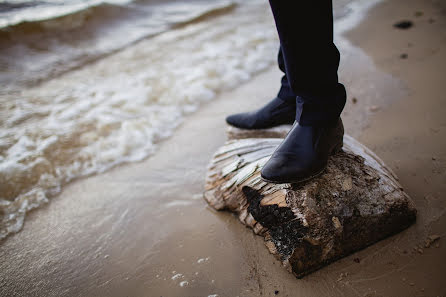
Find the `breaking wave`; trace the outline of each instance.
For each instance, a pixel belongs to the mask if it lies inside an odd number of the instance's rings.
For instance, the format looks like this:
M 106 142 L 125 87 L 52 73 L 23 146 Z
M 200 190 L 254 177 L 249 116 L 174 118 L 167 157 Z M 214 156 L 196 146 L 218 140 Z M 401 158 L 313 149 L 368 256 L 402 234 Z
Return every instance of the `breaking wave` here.
M 4 12 L 0 14 L 0 83 L 5 87 L 0 90 L 0 94 L 11 93 L 18 89 L 31 86 L 87 64 L 141 40 L 195 21 L 199 21 L 209 16 L 216 16 L 223 13 L 227 13 L 236 7 L 236 3 L 228 0 L 215 0 L 211 1 L 189 0 L 168 2 L 164 1 L 142 1 L 132 2 L 123 0 L 107 1 L 73 1 L 63 5 L 50 5 L 32 1 L 34 6 L 26 6 L 28 2 L 14 4 L 22 9 L 5 9 L 15 7 L 10 3 L 2 3 Z

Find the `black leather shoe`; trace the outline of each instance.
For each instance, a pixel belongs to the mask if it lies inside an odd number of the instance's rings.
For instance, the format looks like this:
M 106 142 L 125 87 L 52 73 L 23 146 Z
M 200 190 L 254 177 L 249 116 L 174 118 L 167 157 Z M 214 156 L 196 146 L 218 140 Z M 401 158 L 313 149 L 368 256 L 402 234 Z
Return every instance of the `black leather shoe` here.
M 295 100 L 291 101 L 286 101 L 276 97 L 263 107 L 257 111 L 251 112 L 240 113 L 228 116 L 226 119 L 227 123 L 238 128 L 247 129 L 264 129 L 286 124 L 293 125 L 296 115 L 296 105 Z
M 266 181 L 274 183 L 298 183 L 312 178 L 322 173 L 327 164 L 328 157 L 336 153 L 342 149 L 344 129 L 340 118 L 337 123 L 331 127 L 300 126 L 296 121 L 292 128 L 282 143 L 279 145 L 261 171 L 261 177 Z

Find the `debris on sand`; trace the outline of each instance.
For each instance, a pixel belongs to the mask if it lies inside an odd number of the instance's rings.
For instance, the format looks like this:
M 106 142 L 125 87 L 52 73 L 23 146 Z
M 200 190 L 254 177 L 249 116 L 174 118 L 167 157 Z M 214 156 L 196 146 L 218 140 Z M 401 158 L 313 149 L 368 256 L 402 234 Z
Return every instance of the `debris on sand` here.
M 343 280 L 344 278 L 348 276 L 348 272 L 343 272 L 339 275 L 339 279 L 338 277 L 337 282 L 339 282 Z
M 403 59 L 407 59 L 408 58 L 408 54 L 406 53 L 404 53 L 400 55 L 400 58 Z
M 438 240 L 440 239 L 440 235 L 435 234 L 428 236 L 428 237 L 425 241 L 425 248 L 429 248 L 432 244 L 433 243 Z
M 413 26 L 413 22 L 409 20 L 403 20 L 398 22 L 393 25 L 394 27 L 400 29 L 405 29 L 403 30 L 411 28 Z
M 371 106 L 369 109 L 371 112 L 375 112 L 381 109 L 380 108 L 380 107 L 376 105 Z
M 423 16 L 424 13 L 421 11 L 416 11 L 414 14 L 415 17 L 419 17 Z
M 356 104 L 358 100 L 356 97 L 353 97 L 352 100 L 353 103 Z

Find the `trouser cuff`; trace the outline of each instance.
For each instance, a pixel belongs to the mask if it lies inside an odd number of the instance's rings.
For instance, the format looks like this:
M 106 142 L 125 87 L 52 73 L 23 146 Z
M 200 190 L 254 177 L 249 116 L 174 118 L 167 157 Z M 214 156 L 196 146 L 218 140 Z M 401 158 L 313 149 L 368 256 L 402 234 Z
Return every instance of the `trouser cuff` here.
M 298 121 L 300 125 L 305 126 L 334 126 L 337 122 L 346 103 L 346 97 L 345 90 L 344 88 L 340 94 L 336 94 L 327 99 L 318 98 L 318 101 L 314 98 L 304 98 L 300 96 L 296 96 L 296 121 Z

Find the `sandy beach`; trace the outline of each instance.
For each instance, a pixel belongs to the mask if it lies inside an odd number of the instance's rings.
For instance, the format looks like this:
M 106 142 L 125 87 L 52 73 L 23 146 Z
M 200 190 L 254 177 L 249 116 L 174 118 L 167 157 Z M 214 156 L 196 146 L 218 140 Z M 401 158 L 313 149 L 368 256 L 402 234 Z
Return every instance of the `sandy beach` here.
M 237 218 L 229 213 L 212 211 L 202 197 L 206 167 L 216 149 L 225 142 L 225 115 L 261 105 L 275 95 L 281 74 L 275 65 L 234 90 L 223 92 L 188 116 L 169 138 L 160 143 L 156 154 L 141 162 L 120 165 L 104 173 L 76 180 L 65 187 L 60 195 L 44 206 L 28 214 L 23 229 L 0 242 L 0 296 L 7 296 L 249 296 L 446 296 L 444 277 L 446 273 L 446 116 L 446 98 L 444 94 L 446 78 L 446 5 L 443 1 L 423 0 L 394 0 L 380 2 L 367 9 L 359 6 L 357 14 L 335 22 L 335 40 L 341 52 L 340 81 L 347 86 L 348 100 L 343 116 L 346 132 L 366 145 L 387 163 L 416 205 L 418 212 L 416 224 L 403 232 L 338 261 L 299 280 L 285 270 L 266 249 L 262 238 L 240 224 Z M 402 20 L 411 20 L 414 25 L 404 31 L 392 25 Z M 430 235 L 439 235 L 440 239 L 427 246 L 426 241 Z

